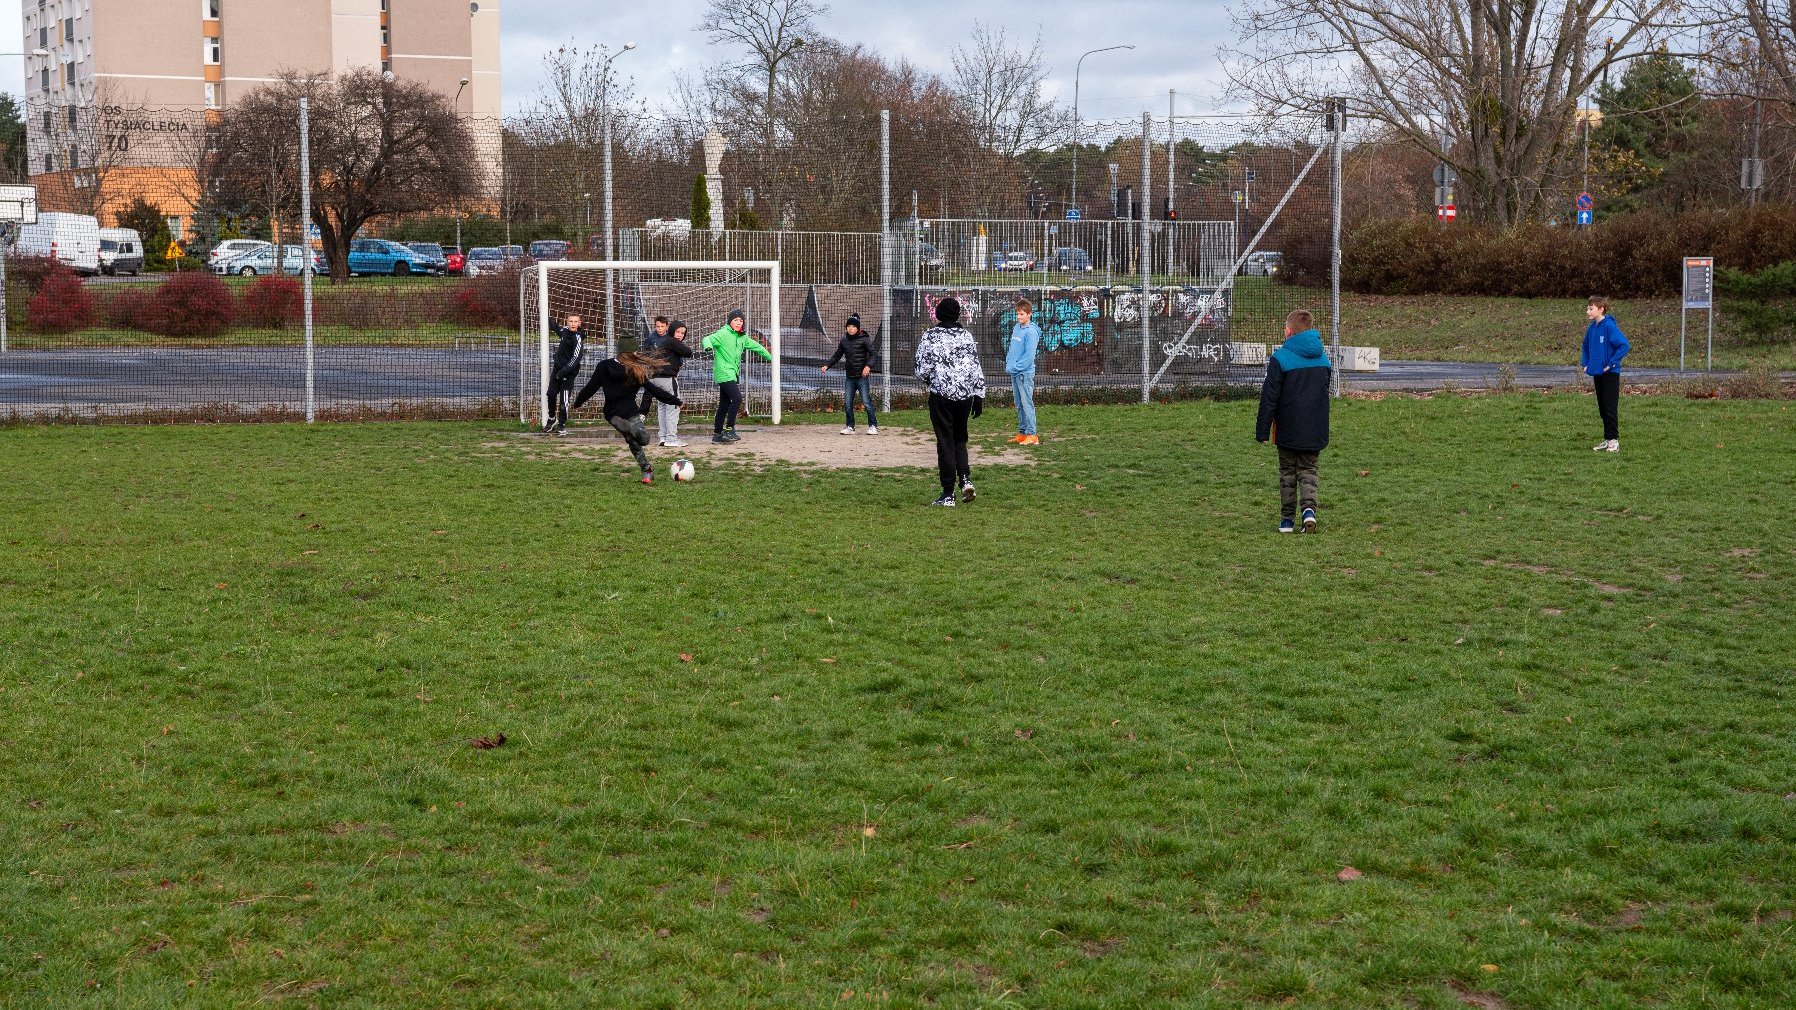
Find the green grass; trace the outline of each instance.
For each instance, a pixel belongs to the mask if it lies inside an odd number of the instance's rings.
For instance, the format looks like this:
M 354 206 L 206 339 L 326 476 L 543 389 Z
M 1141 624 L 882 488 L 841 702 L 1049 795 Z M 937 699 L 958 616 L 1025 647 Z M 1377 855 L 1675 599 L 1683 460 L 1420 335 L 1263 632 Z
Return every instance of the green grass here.
M 1383 358 L 1535 364 L 1576 364 L 1586 321 L 1583 299 L 1542 299 L 1442 296 L 1387 296 L 1343 295 L 1343 343 L 1380 346 Z M 1680 311 L 1677 299 L 1615 300 L 1611 309 L 1633 346 L 1626 364 L 1637 367 L 1678 367 L 1679 359 Z M 1737 329 L 1724 308 L 1716 317 L 1714 365 L 1726 369 L 1796 369 L 1796 343 L 1753 340 Z M 1702 368 L 1707 364 L 1708 313 L 1697 311 L 1690 313 L 1685 341 L 1686 367 Z M 1312 296 L 1326 305 L 1327 291 L 1316 291 Z
M 1277 536 L 1274 453 L 1252 443 L 1250 403 L 1044 409 L 1039 466 L 980 469 L 974 506 L 933 511 L 930 473 L 704 468 L 694 486 L 635 486 L 623 463 L 534 457 L 488 425 L 15 427 L 0 432 L 0 1007 L 822 1007 L 1458 1007 L 1461 989 L 1512 1008 L 1777 1007 L 1796 1001 L 1796 767 L 1789 589 L 1796 565 L 1782 505 L 1796 498 L 1796 420 L 1789 403 L 1628 398 L 1620 456 L 1594 455 L 1594 402 L 1560 394 L 1339 403 L 1322 471 L 1322 536 Z M 980 442 L 999 442 L 1008 417 L 996 410 L 975 424 Z M 504 732 L 503 748 L 475 750 L 471 737 Z

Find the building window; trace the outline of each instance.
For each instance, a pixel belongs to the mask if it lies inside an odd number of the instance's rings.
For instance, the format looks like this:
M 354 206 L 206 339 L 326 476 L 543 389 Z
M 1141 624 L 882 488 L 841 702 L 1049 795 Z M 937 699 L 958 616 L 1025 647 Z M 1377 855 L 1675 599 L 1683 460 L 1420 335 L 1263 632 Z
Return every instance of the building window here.
M 38 48 L 47 48 L 49 44 L 48 29 L 48 25 L 43 25 L 38 28 Z
M 72 105 L 67 108 L 67 119 L 69 127 L 73 128 L 77 126 L 78 118 L 78 110 L 76 106 Z
M 64 40 L 71 42 L 75 39 L 75 30 L 74 32 L 75 22 L 72 17 L 64 20 Z
M 65 86 L 72 86 L 75 81 L 75 66 L 73 62 L 65 62 L 64 67 L 63 82 Z
M 53 124 L 52 113 L 47 110 L 43 114 L 43 129 L 47 135 L 53 128 Z
M 381 67 L 383 73 L 387 73 L 391 72 L 391 60 L 382 60 Z
M 204 20 L 219 20 L 221 15 L 221 8 L 222 0 L 202 0 L 202 15 Z
M 216 109 L 219 107 L 218 98 L 218 87 L 216 83 L 208 82 L 204 84 L 204 107 L 207 109 Z
M 53 171 L 53 156 L 49 153 L 44 154 L 44 166 L 43 171 L 47 173 Z
M 215 66 L 222 63 L 221 51 L 221 40 L 216 38 L 203 39 L 203 59 L 205 64 Z
M 381 45 L 384 47 L 390 47 L 390 28 L 384 24 L 381 29 Z
M 68 157 L 68 164 L 71 169 L 78 169 L 80 166 L 79 152 L 77 147 L 70 147 Z
M 40 70 L 40 89 L 47 92 L 50 87 L 50 69 L 46 67 Z

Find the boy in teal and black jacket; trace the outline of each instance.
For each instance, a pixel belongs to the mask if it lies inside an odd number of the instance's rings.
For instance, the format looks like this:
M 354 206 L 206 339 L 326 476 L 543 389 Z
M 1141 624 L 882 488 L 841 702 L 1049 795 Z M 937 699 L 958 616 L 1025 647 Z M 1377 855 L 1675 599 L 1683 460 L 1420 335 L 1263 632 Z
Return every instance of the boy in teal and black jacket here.
M 1281 508 L 1280 533 L 1295 532 L 1299 505 L 1303 532 L 1315 533 L 1319 455 L 1329 442 L 1329 409 L 1332 369 L 1310 311 L 1296 310 L 1287 315 L 1286 341 L 1269 359 L 1261 394 L 1256 433 L 1258 442 L 1275 441 L 1279 456 Z

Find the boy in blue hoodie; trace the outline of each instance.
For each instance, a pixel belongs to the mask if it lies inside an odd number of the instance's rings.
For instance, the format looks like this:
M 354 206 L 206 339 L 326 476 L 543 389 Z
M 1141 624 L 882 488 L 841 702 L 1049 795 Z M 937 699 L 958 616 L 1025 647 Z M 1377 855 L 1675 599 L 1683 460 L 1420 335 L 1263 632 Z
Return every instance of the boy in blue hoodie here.
M 1279 533 L 1295 532 L 1299 505 L 1303 532 L 1312 534 L 1317 528 L 1316 516 L 1319 454 L 1329 442 L 1329 402 L 1333 371 L 1310 312 L 1299 309 L 1287 315 L 1285 343 L 1270 357 L 1260 399 L 1256 433 L 1259 443 L 1276 442 L 1279 458 L 1281 509 Z
M 1581 349 L 1581 365 L 1593 383 L 1603 426 L 1603 441 L 1593 447 L 1595 451 L 1619 452 L 1618 409 L 1621 383 L 1620 363 L 1630 350 L 1629 342 L 1616 323 L 1607 313 L 1608 301 L 1604 296 L 1591 296 L 1587 303 L 1588 324 Z
M 1015 303 L 1016 323 L 1011 334 L 1006 355 L 1006 370 L 1011 379 L 1014 403 L 1018 416 L 1018 435 L 1008 440 L 1014 444 L 1033 445 L 1039 443 L 1036 427 L 1036 416 L 1033 397 L 1036 355 L 1042 332 L 1032 321 L 1032 304 L 1026 299 L 1020 299 Z

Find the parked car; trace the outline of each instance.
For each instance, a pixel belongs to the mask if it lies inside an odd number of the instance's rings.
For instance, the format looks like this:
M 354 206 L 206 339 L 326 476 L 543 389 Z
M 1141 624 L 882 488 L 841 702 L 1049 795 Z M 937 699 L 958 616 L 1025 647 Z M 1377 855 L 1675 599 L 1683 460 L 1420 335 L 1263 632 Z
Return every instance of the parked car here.
M 1047 266 L 1053 270 L 1075 272 L 1091 271 L 1093 267 L 1092 258 L 1086 250 L 1075 247 L 1062 247 L 1054 249 Z
M 497 247 L 501 252 L 506 260 L 522 259 L 525 255 L 524 247 L 519 245 L 502 245 Z
M 112 275 L 128 273 L 134 276 L 140 274 L 144 265 L 144 249 L 141 237 L 135 230 L 120 228 L 105 228 L 100 230 L 99 260 L 101 273 Z
M 446 269 L 450 275 L 459 276 L 463 273 L 465 262 L 465 255 L 459 246 L 450 245 L 442 247 L 444 252 Z
M 420 242 L 406 243 L 408 248 L 430 260 L 434 265 L 431 272 L 440 275 L 448 273 L 448 264 L 447 257 L 442 246 L 436 243 Z
M 262 248 L 272 249 L 272 243 L 266 241 L 249 239 L 234 239 L 220 242 L 209 251 L 208 258 L 208 267 L 215 267 L 221 262 L 238 257 Z
M 1025 272 L 1035 269 L 1036 263 L 1028 253 L 1020 251 L 1012 251 L 1004 254 L 1002 261 L 997 265 L 997 270 L 1015 272 Z
M 918 249 L 919 265 L 924 268 L 939 269 L 945 267 L 945 261 L 934 244 L 927 242 L 919 242 Z
M 530 243 L 528 257 L 535 261 L 557 261 L 570 259 L 571 243 L 560 240 L 537 240 Z
M 688 238 L 692 230 L 692 220 L 685 218 L 653 218 L 645 221 L 645 228 L 651 235 L 678 238 Z
M 37 223 L 20 226 L 15 246 L 16 254 L 52 258 L 85 275 L 100 273 L 100 227 L 97 219 L 90 215 L 55 212 L 39 213 Z
M 1283 262 L 1282 253 L 1268 251 L 1250 253 L 1243 266 L 1243 273 L 1248 276 L 1256 276 L 1273 277 L 1282 272 Z
M 418 274 L 440 273 L 442 268 L 438 261 L 432 260 L 399 243 L 383 239 L 356 239 L 351 241 L 348 259 L 349 274 L 389 274 L 395 276 Z
M 476 247 L 469 250 L 464 261 L 463 272 L 466 277 L 476 277 L 486 273 L 496 272 L 504 268 L 508 261 L 501 247 Z
M 271 245 L 213 265 L 210 269 L 216 274 L 225 275 L 259 276 L 275 274 L 274 249 Z M 290 245 L 284 247 L 281 272 L 297 276 L 308 262 L 308 250 L 303 246 Z M 309 257 L 315 273 L 326 270 L 322 256 L 312 252 Z

